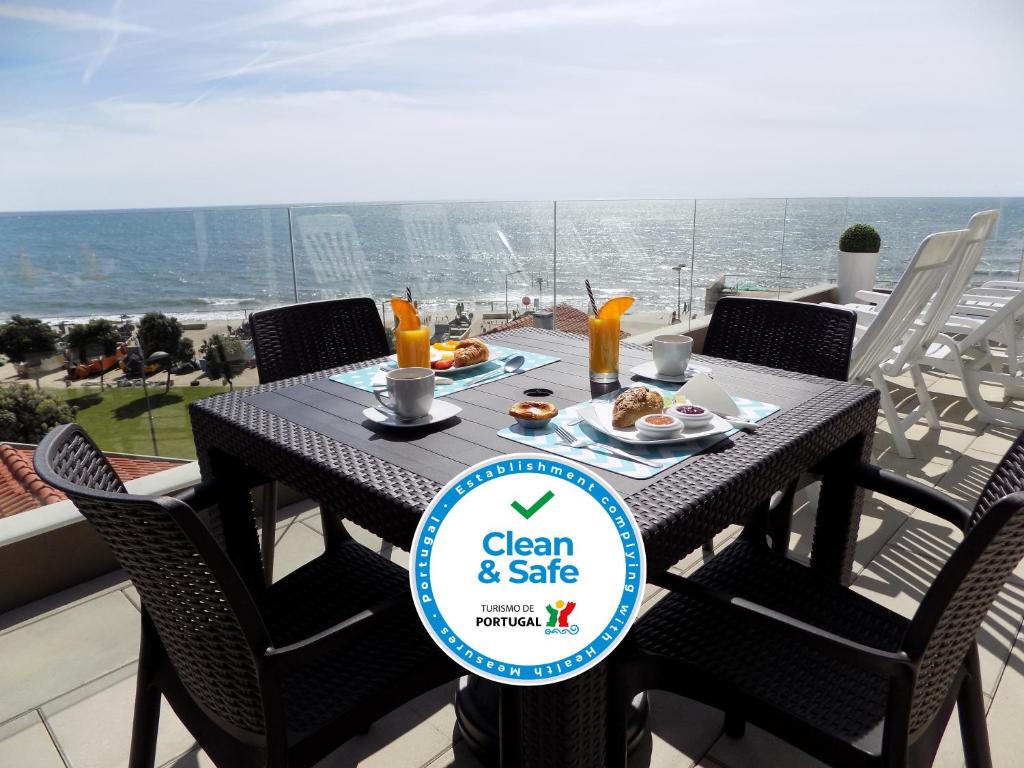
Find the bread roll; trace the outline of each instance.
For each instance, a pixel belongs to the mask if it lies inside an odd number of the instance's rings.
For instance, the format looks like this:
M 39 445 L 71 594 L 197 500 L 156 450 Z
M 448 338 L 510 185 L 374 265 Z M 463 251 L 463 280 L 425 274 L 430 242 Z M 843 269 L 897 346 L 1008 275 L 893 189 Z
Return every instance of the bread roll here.
M 659 413 L 665 409 L 663 395 L 646 387 L 642 386 L 630 389 L 619 396 L 615 401 L 613 406 L 612 427 L 617 428 L 623 428 L 634 426 L 638 419 L 645 415 Z
M 477 338 L 467 338 L 459 341 L 454 352 L 454 367 L 463 367 L 473 365 L 487 361 L 489 358 L 489 350 L 486 344 Z

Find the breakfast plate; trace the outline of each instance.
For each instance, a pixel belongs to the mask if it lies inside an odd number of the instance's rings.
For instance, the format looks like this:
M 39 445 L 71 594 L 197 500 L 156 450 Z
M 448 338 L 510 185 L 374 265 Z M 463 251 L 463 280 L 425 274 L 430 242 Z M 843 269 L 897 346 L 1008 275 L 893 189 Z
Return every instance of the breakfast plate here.
M 617 428 L 612 426 L 613 402 L 605 400 L 595 400 L 591 404 L 577 408 L 578 415 L 593 429 L 620 442 L 639 445 L 664 445 L 688 442 L 729 432 L 733 429 L 729 422 L 714 414 L 709 423 L 700 427 L 684 428 L 679 432 L 667 437 L 646 437 L 640 434 L 635 427 Z
M 711 368 L 703 365 L 691 363 L 683 375 L 670 375 L 658 373 L 653 360 L 648 362 L 638 365 L 630 369 L 630 373 L 639 377 L 650 380 L 674 383 L 685 383 L 698 373 L 711 373 Z
M 443 356 L 441 352 L 431 347 L 430 350 L 430 361 L 433 362 L 442 359 Z M 393 354 L 388 357 L 389 362 L 397 365 L 397 354 Z
M 474 364 L 466 366 L 458 367 L 453 366 L 440 371 L 449 376 L 454 375 L 458 375 L 472 371 L 481 369 L 491 363 L 497 362 L 501 363 L 501 358 L 496 358 L 492 357 L 487 360 Z

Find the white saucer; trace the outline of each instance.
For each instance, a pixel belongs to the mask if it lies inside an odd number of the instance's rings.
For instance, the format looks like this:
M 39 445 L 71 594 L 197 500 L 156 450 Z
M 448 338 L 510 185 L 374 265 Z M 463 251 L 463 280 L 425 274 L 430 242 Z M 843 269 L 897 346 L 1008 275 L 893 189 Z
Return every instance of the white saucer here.
M 654 361 L 650 361 L 634 367 L 630 371 L 630 373 L 645 379 L 675 383 L 684 383 L 698 373 L 710 373 L 712 369 L 710 367 L 699 364 L 691 363 L 684 374 L 675 376 L 658 373 Z
M 397 419 L 394 415 L 388 414 L 374 407 L 364 409 L 362 413 L 365 418 L 381 426 L 397 428 L 409 428 L 426 426 L 442 422 L 452 418 L 461 412 L 461 407 L 449 401 L 435 399 L 428 415 L 415 420 L 403 421 Z

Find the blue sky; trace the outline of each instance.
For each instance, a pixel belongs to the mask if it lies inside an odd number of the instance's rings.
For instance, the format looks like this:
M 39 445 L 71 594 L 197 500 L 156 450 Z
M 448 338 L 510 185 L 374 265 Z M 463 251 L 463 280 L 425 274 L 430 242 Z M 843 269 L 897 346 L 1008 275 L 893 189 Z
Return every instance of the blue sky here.
M 1016 0 L 857 0 L 566 0 L 552 3 L 478 0 L 179 0 L 0 2 L 0 210 L 170 206 L 366 200 L 728 196 L 1024 194 L 1024 4 Z

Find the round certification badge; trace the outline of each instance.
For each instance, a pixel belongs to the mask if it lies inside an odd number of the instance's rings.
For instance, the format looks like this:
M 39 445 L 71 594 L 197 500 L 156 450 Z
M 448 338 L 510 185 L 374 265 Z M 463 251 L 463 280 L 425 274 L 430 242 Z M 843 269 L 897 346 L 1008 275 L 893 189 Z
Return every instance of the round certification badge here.
M 448 483 L 433 500 L 421 519 L 411 547 L 410 583 L 419 616 L 431 637 L 452 659 L 474 674 L 502 683 L 526 686 L 548 684 L 570 678 L 599 663 L 625 637 L 642 604 L 646 572 L 643 544 L 635 521 L 620 496 L 599 476 L 579 464 L 545 454 L 513 454 L 475 464 Z

